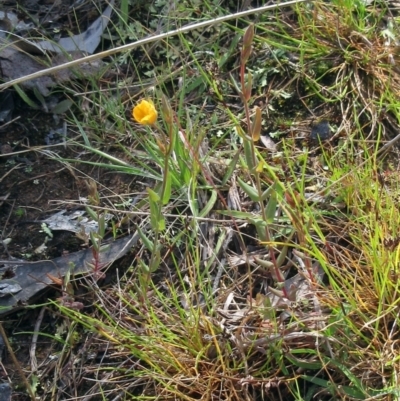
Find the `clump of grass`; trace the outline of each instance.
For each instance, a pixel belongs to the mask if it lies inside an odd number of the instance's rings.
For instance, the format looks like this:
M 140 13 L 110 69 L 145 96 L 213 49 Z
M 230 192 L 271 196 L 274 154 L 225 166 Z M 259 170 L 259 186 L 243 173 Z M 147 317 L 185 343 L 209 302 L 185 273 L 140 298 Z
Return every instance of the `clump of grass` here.
M 237 64 L 234 47 L 229 47 L 228 58 L 220 50 L 214 58 L 201 58 L 187 38 L 179 38 L 190 60 L 182 59 L 182 86 L 173 86 L 171 70 L 154 82 L 156 88 L 124 99 L 99 91 L 82 95 L 95 111 L 84 121 L 74 120 L 80 139 L 73 145 L 91 152 L 93 167 L 115 169 L 145 182 L 139 207 L 129 214 L 142 214 L 146 229 L 137 228 L 143 245 L 136 250 L 130 267 L 109 290 L 95 289 L 91 314 L 56 305 L 67 320 L 80 324 L 97 341 L 105 341 L 116 352 L 116 365 L 98 365 L 95 374 L 108 377 L 101 390 L 112 391 L 113 381 L 124 380 L 121 392 L 138 399 L 277 399 L 310 400 L 318 396 L 328 399 L 361 399 L 397 396 L 397 367 L 392 345 L 398 333 L 397 320 L 398 212 L 396 206 L 398 181 L 382 182 L 383 167 L 378 150 L 382 138 L 389 138 L 397 113 L 398 75 L 390 60 L 397 57 L 390 39 L 394 32 L 380 29 L 387 8 L 368 7 L 362 2 L 316 2 L 270 13 L 244 31 Z M 271 154 L 259 145 L 260 136 L 274 119 L 282 121 L 281 105 L 290 110 L 290 134 L 278 142 L 278 152 Z M 307 145 L 294 133 L 322 117 L 336 125 L 335 138 L 327 144 Z M 124 111 L 140 98 L 152 99 L 160 118 L 148 125 L 134 125 Z M 260 72 L 257 59 L 267 52 L 264 71 Z M 203 104 L 190 100 L 195 88 Z M 235 29 L 231 41 L 236 44 L 240 37 Z M 259 104 L 262 95 L 267 97 L 268 104 Z

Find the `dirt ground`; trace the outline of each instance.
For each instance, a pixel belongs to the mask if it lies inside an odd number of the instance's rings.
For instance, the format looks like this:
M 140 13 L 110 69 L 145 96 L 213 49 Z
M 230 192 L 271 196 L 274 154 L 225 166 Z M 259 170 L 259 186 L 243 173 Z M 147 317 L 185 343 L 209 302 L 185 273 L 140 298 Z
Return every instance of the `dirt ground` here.
M 41 221 L 63 210 L 68 214 L 74 210 L 84 209 L 84 204 L 92 192 L 89 182 L 103 183 L 97 186 L 100 202 L 105 205 L 110 195 L 128 194 L 137 190 L 137 185 L 131 176 L 91 167 L 78 162 L 73 170 L 41 153 L 41 147 L 49 145 L 49 134 L 57 130 L 58 126 L 52 115 L 29 110 L 22 104 L 20 109 L 16 109 L 14 115 L 19 115 L 20 119 L 1 128 L 1 148 L 3 152 L 0 158 L 0 188 L 3 199 L 0 211 L 0 223 L 3 243 L 1 253 L 1 260 L 19 259 L 30 261 L 50 260 L 62 256 L 67 257 L 88 248 L 88 243 L 71 231 L 61 230 L 52 230 L 53 237 L 45 242 L 47 235 L 41 225 Z M 56 326 L 62 331 L 67 330 L 62 319 L 47 308 L 39 308 L 32 310 L 24 310 L 3 317 L 3 324 L 18 362 L 23 370 L 32 372 L 30 351 L 32 346 L 32 333 L 39 321 L 41 332 L 53 332 Z M 36 345 L 36 358 L 41 376 L 51 378 L 57 365 L 52 359 L 63 347 L 54 339 L 41 336 Z M 90 363 L 97 364 L 99 359 L 104 353 L 103 347 L 96 339 L 87 339 L 71 348 L 71 353 L 82 353 L 91 355 L 85 369 L 91 370 Z M 9 381 L 14 385 L 21 382 L 21 376 L 13 360 L 8 352 L 1 352 L 0 381 Z M 62 296 L 59 286 L 55 285 L 40 296 L 34 303 L 45 302 L 49 299 L 56 300 Z M 72 159 L 78 157 L 76 149 L 61 145 L 51 148 L 61 157 Z M 75 290 L 76 300 L 83 299 L 90 303 L 91 296 L 84 283 L 77 284 Z M 58 385 L 70 396 L 74 389 L 84 384 L 74 384 L 72 377 L 66 377 L 65 382 Z M 117 276 L 111 270 L 99 284 L 103 289 L 110 285 Z M 118 266 L 120 273 L 131 264 L 133 256 L 129 254 L 120 260 Z M 13 392 L 13 400 L 26 400 L 26 392 Z M 128 235 L 128 228 L 120 236 Z M 117 222 L 119 217 L 117 213 L 114 217 Z M 110 232 L 105 239 L 112 237 Z M 62 141 L 62 137 L 58 138 L 52 139 Z
M 103 186 L 98 187 L 100 197 L 115 194 L 125 194 L 133 190 L 134 182 L 132 176 L 96 169 L 77 163 L 74 169 L 66 167 L 56 160 L 51 160 L 41 153 L 41 148 L 48 145 L 50 134 L 58 129 L 52 115 L 39 112 L 24 111 L 24 123 L 20 123 L 21 119 L 3 128 L 1 134 L 0 181 L 1 193 L 4 199 L 0 211 L 0 222 L 2 229 L 3 248 L 1 258 L 6 260 L 10 257 L 34 260 L 42 258 L 52 258 L 82 249 L 82 241 L 78 239 L 74 233 L 63 231 L 54 231 L 54 238 L 46 244 L 47 248 L 45 252 L 41 253 L 39 248 L 43 243 L 46 235 L 41 228 L 40 221 L 62 210 L 72 210 L 73 206 L 68 205 L 68 201 L 83 204 L 90 194 L 90 183 L 92 177 L 97 182 L 101 182 Z M 61 157 L 73 159 L 77 157 L 77 152 L 62 145 L 63 137 L 58 137 L 60 144 L 51 149 Z M 12 240 L 6 246 L 3 245 L 6 239 Z

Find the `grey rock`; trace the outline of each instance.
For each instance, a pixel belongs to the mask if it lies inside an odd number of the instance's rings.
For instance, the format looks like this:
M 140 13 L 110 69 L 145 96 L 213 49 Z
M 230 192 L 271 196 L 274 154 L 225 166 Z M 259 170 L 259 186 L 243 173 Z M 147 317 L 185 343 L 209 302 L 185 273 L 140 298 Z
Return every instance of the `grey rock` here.
M 9 383 L 3 383 L 1 384 L 0 385 L 0 401 L 10 401 L 11 399 L 12 389 Z

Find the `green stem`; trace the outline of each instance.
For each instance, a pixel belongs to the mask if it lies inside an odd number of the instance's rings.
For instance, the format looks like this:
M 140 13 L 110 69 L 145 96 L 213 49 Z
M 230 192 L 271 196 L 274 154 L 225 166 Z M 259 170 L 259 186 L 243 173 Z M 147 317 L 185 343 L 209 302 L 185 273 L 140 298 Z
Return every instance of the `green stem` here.
M 263 220 L 267 222 L 267 218 L 264 205 L 261 199 L 262 195 L 261 183 L 260 176 L 257 170 L 257 163 L 256 152 L 254 142 L 252 138 L 248 140 L 250 140 L 252 152 L 253 169 L 250 173 L 254 175 L 257 190 L 259 197 L 260 206 L 262 214 Z M 271 234 L 268 225 L 266 225 L 265 230 L 265 235 L 269 248 L 270 259 L 274 266 L 274 270 L 277 278 L 279 282 L 283 283 L 285 281 L 283 276 L 277 265 L 276 259 L 272 245 Z M 248 129 L 248 134 L 251 137 L 251 126 L 250 112 L 247 99 L 242 95 L 244 104 L 244 108 L 246 117 L 246 121 Z M 245 64 L 241 62 L 240 71 L 240 75 L 242 90 L 243 95 L 245 92 Z M 284 295 L 287 299 L 288 297 L 287 291 L 283 285 L 282 290 Z M 250 289 L 252 287 L 250 281 Z

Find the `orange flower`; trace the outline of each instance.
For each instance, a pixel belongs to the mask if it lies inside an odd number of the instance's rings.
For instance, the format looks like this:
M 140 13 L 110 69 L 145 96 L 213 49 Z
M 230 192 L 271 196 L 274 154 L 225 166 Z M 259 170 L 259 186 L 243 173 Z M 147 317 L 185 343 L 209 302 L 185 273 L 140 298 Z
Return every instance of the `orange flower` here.
M 145 100 L 141 100 L 141 102 L 136 105 L 133 109 L 132 111 L 132 115 L 136 122 L 143 125 L 151 125 L 155 123 L 158 114 L 153 103 L 150 101 Z

